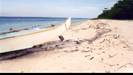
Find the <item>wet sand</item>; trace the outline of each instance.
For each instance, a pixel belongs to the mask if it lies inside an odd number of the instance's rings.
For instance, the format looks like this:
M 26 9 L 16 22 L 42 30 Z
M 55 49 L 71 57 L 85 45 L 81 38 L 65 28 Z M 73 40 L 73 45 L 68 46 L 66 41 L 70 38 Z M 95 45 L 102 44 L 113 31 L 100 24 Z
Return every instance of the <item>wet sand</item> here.
M 133 34 L 132 30 L 133 26 L 133 21 L 126 21 L 106 20 L 89 20 L 79 25 L 75 25 L 70 27 L 70 29 L 66 31 L 63 35 L 65 39 L 63 43 L 59 41 L 58 37 L 53 40 L 51 40 L 52 42 L 45 43 L 44 45 L 39 48 L 36 48 L 36 51 L 39 50 L 38 52 L 35 52 L 24 56 L 13 59 L 0 61 L 0 72 L 16 72 L 20 73 L 29 72 L 75 72 L 88 72 L 92 73 L 97 72 L 102 72 L 106 73 L 113 72 L 133 72 L 133 58 L 132 60 L 133 52 Z

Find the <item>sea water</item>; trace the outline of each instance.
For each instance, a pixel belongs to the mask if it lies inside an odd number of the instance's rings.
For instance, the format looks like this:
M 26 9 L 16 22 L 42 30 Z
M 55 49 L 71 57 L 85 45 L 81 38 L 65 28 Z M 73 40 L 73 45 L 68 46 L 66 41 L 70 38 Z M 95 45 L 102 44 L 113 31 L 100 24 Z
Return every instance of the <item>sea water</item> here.
M 17 30 L 22 29 L 29 28 L 38 27 L 42 28 L 43 26 L 43 28 L 53 25 L 59 25 L 65 22 L 67 18 L 63 18 L 51 17 L 0 17 L 0 33 L 4 32 L 8 32 L 10 28 Z M 83 21 L 88 20 L 87 18 L 72 18 L 72 24 L 79 23 Z

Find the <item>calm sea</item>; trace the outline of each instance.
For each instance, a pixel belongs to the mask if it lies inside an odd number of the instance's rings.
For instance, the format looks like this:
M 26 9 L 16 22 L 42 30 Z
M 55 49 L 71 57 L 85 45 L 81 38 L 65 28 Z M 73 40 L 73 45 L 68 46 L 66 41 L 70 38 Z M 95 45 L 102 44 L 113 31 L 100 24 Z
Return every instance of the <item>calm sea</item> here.
M 49 17 L 0 17 L 0 34 L 1 32 L 5 32 L 9 31 L 10 28 L 17 29 L 15 30 L 27 28 L 38 27 L 47 27 L 51 25 L 59 25 L 63 23 L 64 23 L 67 18 L 61 18 L 51 17 L 53 18 Z M 77 24 L 75 23 L 80 23 L 89 19 L 85 18 L 72 18 L 72 25 Z

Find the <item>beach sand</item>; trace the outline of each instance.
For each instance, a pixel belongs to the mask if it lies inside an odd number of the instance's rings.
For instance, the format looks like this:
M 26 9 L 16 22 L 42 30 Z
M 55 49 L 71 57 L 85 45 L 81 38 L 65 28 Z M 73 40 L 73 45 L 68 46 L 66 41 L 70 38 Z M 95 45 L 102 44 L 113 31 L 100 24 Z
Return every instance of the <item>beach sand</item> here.
M 70 29 L 66 31 L 63 35 L 65 39 L 65 41 L 64 42 L 60 42 L 57 36 L 54 40 L 50 40 L 53 41 L 46 44 L 45 44 L 40 48 L 35 49 L 40 51 L 39 52 L 35 52 L 24 56 L 13 59 L 0 61 L 0 72 L 15 72 L 19 73 L 36 72 L 65 72 L 69 73 L 78 72 L 79 73 L 84 72 L 82 73 L 88 72 L 92 73 L 99 72 L 105 73 L 116 72 L 133 72 L 133 58 L 132 60 L 133 52 L 133 30 L 132 32 L 133 25 L 133 21 L 129 21 L 109 20 L 89 20 L 79 25 L 75 25 L 70 27 Z

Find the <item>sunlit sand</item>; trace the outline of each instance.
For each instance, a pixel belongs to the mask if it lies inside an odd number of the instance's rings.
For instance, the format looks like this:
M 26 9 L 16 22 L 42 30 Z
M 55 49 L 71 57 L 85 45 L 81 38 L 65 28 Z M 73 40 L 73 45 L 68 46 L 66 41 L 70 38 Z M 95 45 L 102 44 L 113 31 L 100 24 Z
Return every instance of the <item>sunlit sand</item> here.
M 79 25 L 75 25 L 70 27 L 71 28 L 64 33 L 63 34 L 63 35 L 65 39 L 62 43 L 58 38 L 58 37 L 45 44 L 41 47 L 35 49 L 40 51 L 39 52 L 35 52 L 24 56 L 9 60 L 4 60 L 0 61 L 0 72 L 17 72 L 21 73 L 26 72 L 92 72 L 107 72 L 105 73 L 114 72 L 133 72 L 133 58 L 132 60 L 133 52 L 133 35 L 132 27 L 133 21 L 129 21 L 109 20 L 89 20 Z

